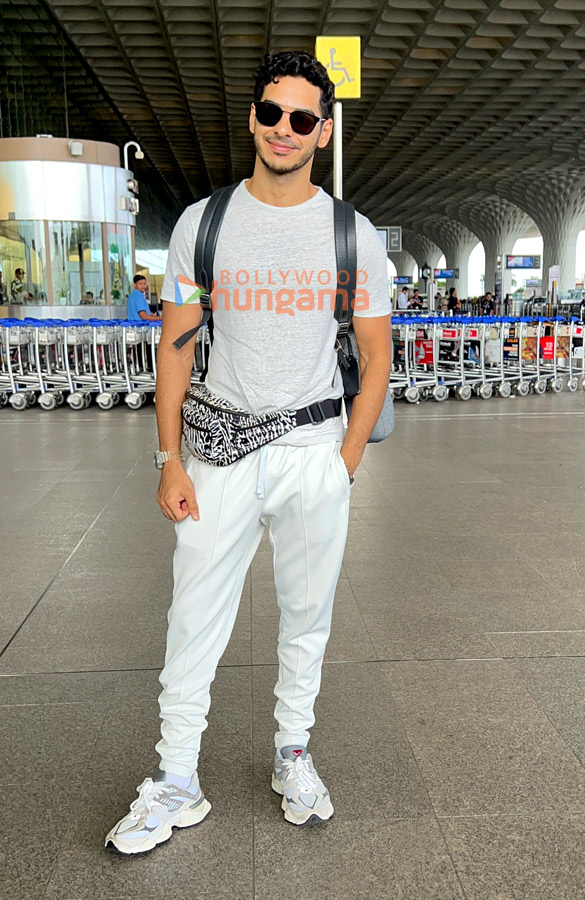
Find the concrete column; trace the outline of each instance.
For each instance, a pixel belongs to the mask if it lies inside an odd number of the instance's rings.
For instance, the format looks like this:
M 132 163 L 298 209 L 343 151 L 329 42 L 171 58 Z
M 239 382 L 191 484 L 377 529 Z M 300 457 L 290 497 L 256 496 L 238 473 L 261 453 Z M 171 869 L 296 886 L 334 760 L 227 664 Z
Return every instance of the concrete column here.
M 397 271 L 397 275 L 406 275 L 411 276 L 415 265 L 415 260 L 411 254 L 405 250 L 400 251 L 402 252 L 389 253 L 388 256 L 395 266 Z
M 445 252 L 433 241 L 422 234 L 407 228 L 403 228 L 403 245 L 413 257 L 420 270 L 426 263 L 433 269 L 437 267 L 439 261 Z
M 447 289 L 453 286 L 457 287 L 459 296 L 464 300 L 468 295 L 468 265 L 470 253 L 479 241 L 478 237 L 461 223 L 450 217 L 441 215 L 432 215 L 428 217 L 418 219 L 411 225 L 444 249 L 446 260 L 446 268 L 459 268 L 459 278 L 447 281 Z
M 543 294 L 547 293 L 548 287 L 549 268 L 555 265 L 560 265 L 559 293 L 575 287 L 576 247 L 578 235 L 585 222 L 585 215 L 582 211 L 576 216 L 558 208 L 549 211 L 546 223 L 542 226 L 541 231 L 543 238 Z
M 532 216 L 543 237 L 543 291 L 548 289 L 548 269 L 554 265 L 561 265 L 559 291 L 563 292 L 575 286 L 576 243 L 578 234 L 585 224 L 585 181 L 582 171 L 566 165 L 535 174 L 531 179 L 530 173 L 519 180 L 503 180 L 498 183 L 498 192 L 509 197 Z
M 459 220 L 479 237 L 483 245 L 485 253 L 485 290 L 494 293 L 498 257 L 512 252 L 515 241 L 529 231 L 538 231 L 537 227 L 527 214 L 516 205 L 503 198 L 494 195 L 463 203 L 451 211 L 450 203 L 446 209 L 449 215 L 456 212 Z

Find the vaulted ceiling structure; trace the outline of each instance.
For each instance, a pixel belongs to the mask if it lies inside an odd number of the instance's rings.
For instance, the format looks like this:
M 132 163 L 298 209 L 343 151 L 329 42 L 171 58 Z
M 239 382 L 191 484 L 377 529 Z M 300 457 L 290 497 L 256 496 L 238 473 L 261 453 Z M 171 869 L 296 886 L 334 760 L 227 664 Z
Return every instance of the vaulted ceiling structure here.
M 491 254 L 512 236 L 540 229 L 554 259 L 559 246 L 585 224 L 585 0 L 279 0 L 1 0 L 0 120 L 3 136 L 49 133 L 114 141 L 139 140 L 147 159 L 135 169 L 170 224 L 184 206 L 251 171 L 252 147 L 247 125 L 253 72 L 264 52 L 295 48 L 313 51 L 316 34 L 359 35 L 362 40 L 362 98 L 344 103 L 344 194 L 377 224 L 399 224 L 415 236 L 420 232 L 444 251 L 473 237 L 491 244 Z M 329 149 L 316 158 L 314 179 L 331 190 L 333 158 Z

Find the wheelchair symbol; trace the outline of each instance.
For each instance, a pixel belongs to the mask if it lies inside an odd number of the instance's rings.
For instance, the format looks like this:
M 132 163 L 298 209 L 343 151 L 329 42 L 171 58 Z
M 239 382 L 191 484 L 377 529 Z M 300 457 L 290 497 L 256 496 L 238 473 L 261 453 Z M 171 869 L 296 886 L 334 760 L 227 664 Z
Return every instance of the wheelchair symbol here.
M 341 86 L 346 83 L 351 83 L 355 81 L 355 78 L 350 77 L 348 70 L 343 66 L 342 62 L 338 62 L 334 59 L 336 51 L 332 46 L 329 51 L 330 57 L 330 61 L 326 68 L 330 70 L 331 78 L 336 88 Z M 341 71 L 343 74 L 341 81 L 336 81 L 332 73 Z

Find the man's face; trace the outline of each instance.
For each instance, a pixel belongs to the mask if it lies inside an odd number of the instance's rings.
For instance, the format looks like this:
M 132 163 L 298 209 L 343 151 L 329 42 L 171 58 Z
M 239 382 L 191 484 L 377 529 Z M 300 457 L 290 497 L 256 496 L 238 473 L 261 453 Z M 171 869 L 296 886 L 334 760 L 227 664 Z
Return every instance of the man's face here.
M 137 281 L 135 285 L 136 289 L 137 289 L 143 293 L 145 293 L 147 285 L 146 279 L 141 279 Z
M 310 134 L 305 136 L 295 133 L 291 127 L 288 113 L 299 109 L 321 118 L 320 98 L 321 93 L 319 88 L 300 77 L 285 76 L 279 79 L 278 83 L 271 83 L 265 87 L 262 97 L 263 101 L 275 103 L 285 111 L 275 126 L 263 126 L 257 121 L 253 104 L 250 112 L 249 127 L 254 139 L 256 153 L 267 170 L 276 175 L 287 175 L 298 170 L 311 163 L 317 148 L 322 148 L 326 146 L 331 136 L 333 125 L 332 119 L 318 123 Z
M 25 275 L 24 271 L 20 270 L 19 269 L 16 273 L 16 277 L 17 277 L 19 281 L 23 281 Z

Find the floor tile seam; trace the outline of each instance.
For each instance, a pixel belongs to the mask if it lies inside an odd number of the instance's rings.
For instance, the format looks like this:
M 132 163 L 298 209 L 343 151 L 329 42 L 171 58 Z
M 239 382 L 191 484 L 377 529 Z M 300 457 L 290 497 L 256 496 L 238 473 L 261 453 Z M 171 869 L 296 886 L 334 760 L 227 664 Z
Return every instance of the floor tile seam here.
M 448 842 L 439 816 L 435 810 L 435 820 L 448 857 L 450 859 L 454 874 L 460 889 L 463 900 L 469 900 L 469 896 L 463 884 L 462 877 Z
M 504 661 L 506 666 L 513 675 L 515 679 L 519 679 L 532 699 L 537 709 L 545 718 L 569 754 L 577 763 L 580 769 L 585 769 L 585 760 L 580 757 L 567 741 L 564 736 L 559 730 L 554 720 L 538 698 L 533 692 L 529 682 L 522 673 L 515 672 L 510 665 L 510 660 L 506 659 Z
M 388 685 L 388 689 L 392 698 L 393 704 L 399 719 L 401 730 L 407 742 L 412 760 L 415 766 L 427 797 L 429 805 L 433 818 L 437 825 L 447 855 L 451 862 L 452 867 L 463 898 L 467 900 L 468 896 L 463 886 L 459 872 L 444 834 L 441 825 L 435 805 L 433 802 L 427 782 L 423 774 L 407 729 L 402 719 L 401 713 L 395 698 L 390 678 L 382 668 L 382 675 Z
M 503 811 L 499 811 L 494 813 L 487 813 L 437 814 L 436 818 L 440 821 L 446 822 L 463 820 L 464 821 L 474 822 L 482 820 L 487 820 L 524 819 L 533 824 L 535 819 L 534 811 L 528 807 L 519 809 L 507 808 Z M 585 811 L 573 810 L 569 808 L 558 808 L 560 809 L 547 810 L 547 814 L 550 818 L 554 815 L 555 820 L 562 821 L 582 821 L 585 826 Z
M 585 634 L 585 628 L 581 628 L 577 629 L 550 629 L 534 630 L 502 631 L 487 631 L 483 633 L 487 636 L 494 635 L 545 635 L 568 634 Z M 578 612 L 577 607 L 571 607 L 571 612 Z
M 350 591 L 355 603 L 361 621 L 368 639 L 372 651 L 377 660 L 378 655 L 368 628 L 364 619 L 364 616 L 351 581 L 347 575 L 347 571 L 344 569 Z
M 147 446 L 142 452 L 136 461 L 130 468 L 125 477 L 120 482 L 113 493 L 92 521 L 41 594 L 4 647 L 0 651 L 0 659 L 9 648 L 28 620 L 33 614 L 39 605 L 60 575 L 65 569 L 77 551 L 94 528 L 101 517 L 110 504 L 113 499 L 121 488 L 124 481 L 127 481 L 139 464 L 142 458 L 147 451 Z
M 77 805 L 78 798 L 82 788 L 100 737 L 104 729 L 105 723 L 113 701 L 113 695 L 104 705 L 104 712 L 92 746 L 88 751 L 86 764 L 81 775 L 80 774 L 78 785 L 72 795 L 71 802 L 71 815 L 74 815 Z M 41 900 L 44 900 L 50 887 L 52 877 L 62 853 L 67 837 L 67 829 L 65 828 L 58 843 L 48 877 L 43 891 Z
M 55 707 L 88 706 L 88 705 L 104 703 L 102 698 L 97 697 L 89 699 L 70 701 L 57 700 L 53 701 L 49 700 L 45 700 L 37 702 L 21 703 L 0 703 L 0 709 L 26 708 L 39 707 Z

